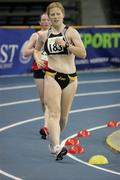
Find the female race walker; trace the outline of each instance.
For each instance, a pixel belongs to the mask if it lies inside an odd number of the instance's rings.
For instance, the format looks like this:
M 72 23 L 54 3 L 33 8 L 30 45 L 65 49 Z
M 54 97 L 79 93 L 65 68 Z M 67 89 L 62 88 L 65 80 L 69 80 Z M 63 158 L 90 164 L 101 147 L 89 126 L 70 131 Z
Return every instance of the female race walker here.
M 38 66 L 45 66 L 43 61 L 39 58 L 39 54 L 42 48 L 47 52 L 48 56 L 48 70 L 46 70 L 44 82 L 44 102 L 47 107 L 49 116 L 47 120 L 48 129 L 49 133 L 49 141 L 50 139 L 49 149 L 51 153 L 56 155 L 56 160 L 62 160 L 64 155 L 66 155 L 67 151 L 66 147 L 62 146 L 60 142 L 60 134 L 67 124 L 69 111 L 70 111 L 74 96 L 76 92 L 77 86 L 77 79 L 75 63 L 75 56 L 77 56 L 84 59 L 86 56 L 86 51 L 84 46 L 81 40 L 80 35 L 77 30 L 72 27 L 68 27 L 63 23 L 64 15 L 65 15 L 64 8 L 62 4 L 58 2 L 54 2 L 49 4 L 47 8 L 47 13 L 51 22 L 51 27 L 49 30 L 45 31 L 41 34 L 40 34 L 34 51 L 34 55 L 36 62 Z
M 39 23 L 41 27 L 41 30 L 32 34 L 23 51 L 23 55 L 26 59 L 27 58 L 33 54 L 36 41 L 37 41 L 39 34 L 46 30 L 50 27 L 50 22 L 47 14 L 45 13 L 43 13 L 40 17 L 40 21 Z M 43 112 L 45 111 L 44 100 L 43 95 L 44 97 L 44 76 L 45 74 L 44 69 L 38 68 L 38 67 L 35 61 L 34 60 L 32 66 L 33 74 L 35 81 L 38 91 L 40 99 L 42 106 Z M 44 127 L 40 129 L 41 138 L 46 139 L 46 137 L 48 134 L 47 122 L 45 120 L 44 123 Z

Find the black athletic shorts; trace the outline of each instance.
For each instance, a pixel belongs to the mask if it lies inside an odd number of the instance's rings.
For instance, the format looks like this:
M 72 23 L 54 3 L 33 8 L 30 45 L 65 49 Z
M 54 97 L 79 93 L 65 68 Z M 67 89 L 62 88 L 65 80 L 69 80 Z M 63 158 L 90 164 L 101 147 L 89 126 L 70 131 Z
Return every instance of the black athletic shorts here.
M 46 72 L 42 69 L 38 69 L 40 70 L 33 70 L 33 77 L 36 79 L 44 79 L 45 73 Z

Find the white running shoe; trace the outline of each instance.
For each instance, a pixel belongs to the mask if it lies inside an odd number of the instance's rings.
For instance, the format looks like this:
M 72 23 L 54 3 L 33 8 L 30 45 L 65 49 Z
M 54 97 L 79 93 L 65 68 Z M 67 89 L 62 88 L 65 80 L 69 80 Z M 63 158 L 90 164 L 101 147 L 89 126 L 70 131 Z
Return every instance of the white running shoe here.
M 49 149 L 51 154 L 55 154 L 56 155 L 60 150 L 60 145 L 52 146 L 52 144 L 49 144 Z
M 63 159 L 63 155 L 64 157 L 67 153 L 67 148 L 59 145 L 54 146 L 54 148 L 50 143 L 49 145 L 49 149 L 52 155 L 53 153 L 56 157 L 56 160 L 62 160 Z

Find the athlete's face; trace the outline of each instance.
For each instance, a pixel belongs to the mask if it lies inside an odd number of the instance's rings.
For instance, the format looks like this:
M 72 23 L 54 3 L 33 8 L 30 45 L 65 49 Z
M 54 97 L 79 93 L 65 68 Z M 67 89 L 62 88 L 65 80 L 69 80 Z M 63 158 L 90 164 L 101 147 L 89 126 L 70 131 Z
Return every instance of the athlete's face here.
M 42 29 L 46 30 L 47 29 L 48 29 L 50 25 L 50 21 L 48 15 L 47 14 L 43 14 L 41 17 L 40 24 L 42 27 Z
M 64 15 L 63 14 L 60 8 L 55 7 L 55 8 L 50 9 L 49 16 L 51 23 L 53 26 L 58 26 L 62 24 L 63 22 Z

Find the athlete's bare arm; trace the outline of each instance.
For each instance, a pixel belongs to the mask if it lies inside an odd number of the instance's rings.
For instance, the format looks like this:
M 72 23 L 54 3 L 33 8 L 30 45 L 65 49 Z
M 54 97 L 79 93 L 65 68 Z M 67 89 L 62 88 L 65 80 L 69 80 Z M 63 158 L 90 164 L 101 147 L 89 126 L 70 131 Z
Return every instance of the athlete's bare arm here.
M 41 33 L 40 33 L 37 41 L 36 42 L 34 52 L 34 57 L 36 62 L 39 68 L 40 67 L 44 67 L 45 66 L 44 62 L 45 63 L 44 61 L 40 60 L 41 50 L 43 46 L 45 39 L 44 41 L 45 37 L 45 32 Z
M 68 38 L 69 36 L 72 43 L 71 42 L 68 48 L 74 55 L 84 59 L 86 56 L 86 51 L 83 43 L 80 37 L 80 35 L 77 30 L 71 27 L 70 26 L 70 31 L 67 33 L 69 33 L 68 36 Z
M 69 27 L 67 34 L 66 32 L 66 36 L 68 40 L 67 44 L 68 42 L 68 47 L 67 47 L 74 55 L 84 59 L 86 56 L 86 51 L 82 41 L 80 37 L 80 35 L 77 30 L 71 27 Z M 64 47 L 66 46 L 66 42 L 64 40 L 60 39 L 57 39 L 56 37 L 56 43 Z
M 32 55 L 34 51 L 35 45 L 36 42 L 38 37 L 37 33 L 33 33 L 27 43 L 23 51 L 23 53 L 24 57 L 28 57 Z

